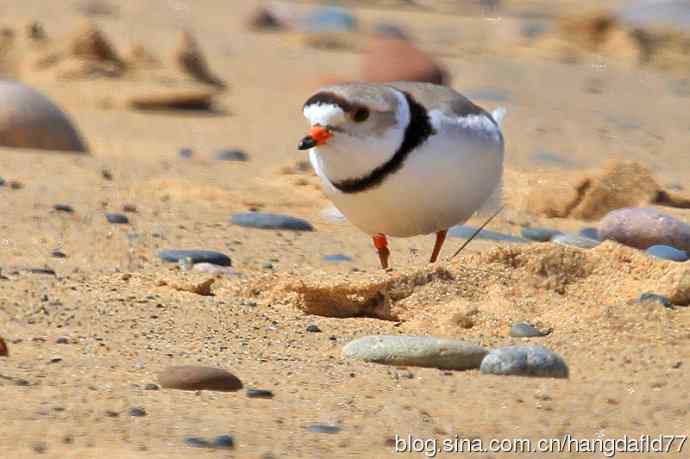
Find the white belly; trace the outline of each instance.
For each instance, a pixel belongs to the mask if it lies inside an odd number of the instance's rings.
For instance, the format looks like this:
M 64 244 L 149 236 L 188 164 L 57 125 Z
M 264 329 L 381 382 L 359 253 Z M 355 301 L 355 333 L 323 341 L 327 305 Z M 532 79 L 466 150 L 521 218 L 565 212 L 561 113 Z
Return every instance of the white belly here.
M 370 235 L 381 234 L 396 237 L 406 237 L 434 233 L 464 222 L 478 210 L 501 182 L 503 163 L 503 142 L 448 143 L 437 137 L 432 137 L 418 150 L 411 152 L 401 169 L 388 176 L 379 186 L 359 193 L 343 193 L 333 187 L 329 180 L 317 166 L 317 151 L 313 150 L 309 156 L 324 184 L 324 190 L 334 204 L 352 224 Z

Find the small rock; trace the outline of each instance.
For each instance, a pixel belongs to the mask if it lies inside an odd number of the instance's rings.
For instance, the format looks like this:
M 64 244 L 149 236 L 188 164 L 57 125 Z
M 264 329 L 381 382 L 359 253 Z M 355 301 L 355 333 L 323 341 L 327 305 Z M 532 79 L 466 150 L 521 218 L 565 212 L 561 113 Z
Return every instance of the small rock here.
M 311 324 L 306 327 L 306 331 L 308 332 L 315 333 L 320 333 L 321 331 L 321 330 L 318 326 L 314 324 Z
M 551 241 L 557 244 L 567 246 L 575 247 L 583 249 L 590 249 L 598 246 L 601 242 L 597 240 L 592 239 L 578 235 L 572 234 L 561 234 L 553 237 Z
M 42 454 L 46 452 L 48 447 L 47 443 L 44 441 L 37 441 L 32 443 L 32 450 L 38 454 Z
M 595 228 L 589 227 L 585 227 L 587 228 L 583 228 L 579 231 L 579 235 L 593 240 L 600 240 L 598 230 Z
M 51 252 L 51 256 L 55 258 L 66 258 L 66 254 L 65 254 L 59 250 L 53 250 L 55 251 Z
M 180 148 L 177 153 L 179 157 L 186 158 L 191 158 L 193 155 L 193 150 L 190 148 Z
M 651 256 L 661 259 L 678 262 L 684 262 L 689 259 L 688 255 L 685 251 L 677 249 L 673 247 L 665 245 L 654 245 L 647 248 L 646 253 Z
M 58 344 L 68 344 L 69 342 L 69 338 L 65 336 L 60 336 L 56 338 L 55 343 Z
M 106 216 L 107 221 L 112 224 L 128 224 L 129 220 L 127 216 L 123 214 L 119 213 L 107 213 Z
M 557 354 L 541 346 L 531 346 L 527 347 L 513 346 L 494 349 L 482 360 L 480 370 L 482 374 L 505 375 L 540 377 L 567 378 L 570 372 L 564 360 Z
M 62 362 L 63 359 L 61 357 L 57 357 L 57 356 L 49 359 L 49 363 L 57 363 Z
M 234 214 L 231 218 L 231 223 L 243 227 L 263 229 L 277 229 L 299 231 L 313 231 L 312 225 L 304 220 L 286 215 L 255 212 Z
M 149 390 L 156 391 L 160 390 L 160 386 L 157 384 L 152 383 L 148 383 L 144 385 L 144 390 Z
M 0 339 L 0 356 L 5 357 L 7 357 L 9 354 L 8 348 L 6 343 L 4 339 L 1 336 Z
M 253 388 L 249 388 L 246 392 L 247 397 L 252 398 L 266 398 L 270 399 L 273 398 L 274 394 L 269 390 L 257 389 Z
M 138 417 L 142 417 L 147 415 L 147 414 L 146 410 L 142 407 L 133 407 L 128 410 L 128 412 L 129 416 Z
M 112 410 L 106 410 L 104 414 L 105 414 L 106 417 L 110 417 L 112 418 L 119 417 L 120 413 L 116 411 Z
M 642 293 L 636 302 L 640 304 L 645 303 L 654 302 L 658 303 L 662 305 L 666 308 L 673 309 L 673 305 L 669 298 L 662 295 L 651 292 Z
M 58 212 L 73 213 L 74 209 L 69 205 L 65 204 L 55 204 L 53 207 L 54 210 Z
M 230 449 L 234 448 L 234 440 L 232 436 L 228 434 L 224 434 L 216 437 L 212 443 L 212 447 L 220 449 Z
M 479 367 L 487 351 L 482 347 L 456 340 L 444 339 L 425 336 L 366 336 L 350 342 L 343 349 L 343 356 L 376 363 L 400 366 L 410 366 L 433 367 L 444 369 L 465 370 Z
M 484 229 L 482 229 L 476 237 L 476 239 L 481 239 L 502 242 L 506 242 L 523 243 L 528 241 L 521 238 L 514 236 L 493 231 Z M 450 228 L 447 234 L 450 237 L 455 237 L 467 239 L 471 237 L 476 231 L 478 229 L 467 225 L 459 225 Z
M 137 211 L 137 207 L 133 204 L 124 204 L 123 207 L 123 211 L 125 212 L 132 213 L 136 213 Z
M 23 183 L 20 182 L 15 180 L 11 180 L 9 183 L 10 189 L 14 190 L 18 190 L 23 188 L 24 187 Z
M 212 367 L 192 366 L 178 366 L 174 367 L 169 367 L 158 375 L 158 379 L 160 384 L 163 388 L 185 390 L 209 390 L 227 392 L 236 391 L 242 388 L 242 382 L 234 375 L 224 370 Z
M 26 387 L 31 385 L 31 382 L 25 379 L 21 378 L 18 378 L 14 380 L 15 385 L 20 386 Z
M 217 152 L 215 156 L 215 160 L 230 161 L 248 161 L 248 155 L 244 151 L 237 149 L 225 149 Z
M 187 436 L 188 437 L 184 437 L 184 442 L 189 446 L 199 448 L 209 448 L 212 446 L 211 445 L 207 439 L 201 437 L 197 437 Z
M 206 250 L 164 250 L 159 252 L 160 258 L 164 261 L 177 263 L 186 258 L 190 258 L 194 264 L 199 263 L 208 263 L 220 266 L 231 266 L 231 259 L 223 253 Z
M 527 323 L 518 323 L 511 326 L 510 331 L 510 337 L 542 337 L 547 335 L 551 332 L 543 332 L 539 330 L 535 327 Z
M 622 208 L 609 213 L 600 221 L 599 232 L 602 239 L 610 239 L 626 245 L 644 250 L 653 245 L 667 245 L 685 251 L 686 253 L 690 252 L 690 225 L 671 216 L 659 212 L 651 208 Z
M 352 258 L 346 255 L 342 254 L 335 254 L 331 255 L 324 255 L 323 258 L 324 261 L 333 262 L 345 262 L 352 261 Z
M 539 242 L 547 242 L 551 240 L 554 236 L 563 234 L 561 231 L 554 229 L 530 227 L 525 227 L 521 229 L 521 236 L 526 239 Z
M 333 434 L 337 433 L 341 431 L 340 427 L 333 425 L 318 423 L 307 425 L 306 429 L 310 432 L 317 433 L 322 433 Z
M 102 178 L 106 180 L 111 181 L 113 180 L 113 176 L 111 172 L 107 169 L 102 169 L 101 172 Z

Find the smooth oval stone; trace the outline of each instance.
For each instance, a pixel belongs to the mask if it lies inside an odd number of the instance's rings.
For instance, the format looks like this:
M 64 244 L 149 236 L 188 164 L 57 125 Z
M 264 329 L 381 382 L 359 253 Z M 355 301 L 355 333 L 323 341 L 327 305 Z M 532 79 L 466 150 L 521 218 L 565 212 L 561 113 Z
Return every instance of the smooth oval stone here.
M 116 224 L 128 224 L 129 220 L 127 216 L 123 214 L 117 213 L 106 213 L 106 218 L 109 223 Z
M 163 250 L 159 252 L 159 257 L 164 261 L 177 263 L 181 260 L 189 258 L 194 264 L 199 263 L 207 263 L 222 266 L 231 266 L 231 259 L 223 253 L 206 250 L 178 250 L 172 249 L 170 250 Z
M 266 390 L 253 388 L 249 388 L 246 392 L 247 397 L 252 398 L 264 398 L 268 399 L 273 398 L 274 394 L 270 390 Z
M 217 152 L 215 156 L 215 160 L 230 161 L 248 161 L 248 155 L 244 151 L 237 149 L 225 149 Z
M 335 254 L 331 255 L 324 255 L 323 258 L 324 261 L 333 262 L 343 262 L 352 261 L 352 258 L 346 255 L 342 254 Z
M 508 242 L 523 243 L 528 241 L 515 236 L 484 229 L 482 229 L 476 237 L 476 239 L 481 239 L 502 242 Z M 466 239 L 471 237 L 476 232 L 477 228 L 465 225 L 459 225 L 450 228 L 447 234 L 448 236 L 462 238 Z
M 557 235 L 552 238 L 551 241 L 557 244 L 585 249 L 590 249 L 595 247 L 599 245 L 601 241 L 596 240 L 585 237 L 579 235 L 569 234 L 560 234 L 562 235 Z
M 211 446 L 215 448 L 223 449 L 221 448 L 229 449 L 234 448 L 234 440 L 232 436 L 228 434 L 224 434 L 216 437 L 213 441 Z
M 188 436 L 183 438 L 185 439 L 183 440 L 188 446 L 200 448 L 210 448 L 211 444 L 205 438 L 199 437 Z
M 133 407 L 128 410 L 128 414 L 131 416 L 136 417 L 142 417 L 147 415 L 147 414 L 146 410 L 142 407 Z
M 54 210 L 60 212 L 73 213 L 74 211 L 73 207 L 69 205 L 65 204 L 55 204 L 53 207 Z
M 549 334 L 549 332 L 543 332 L 539 330 L 535 327 L 527 323 L 518 323 L 512 325 L 510 331 L 510 337 L 541 337 L 545 336 Z
M 479 346 L 461 341 L 423 336 L 366 336 L 350 342 L 342 349 L 345 357 L 389 365 L 431 367 L 445 369 L 462 370 L 478 368 L 487 352 L 487 350 Z
M 178 155 L 179 156 L 183 158 L 189 158 L 193 156 L 193 150 L 190 148 L 182 147 L 184 148 L 180 148 L 177 153 Z
M 642 304 L 640 303 L 654 302 L 658 303 L 669 309 L 675 309 L 670 299 L 665 296 L 656 293 L 650 292 L 642 293 L 636 302 Z
M 85 153 L 89 150 L 86 144 L 70 119 L 59 107 L 43 94 L 19 82 L 7 80 L 0 80 L 0 145 L 8 147 L 77 152 Z
M 646 253 L 656 258 L 679 262 L 684 262 L 689 259 L 688 255 L 685 251 L 677 249 L 673 247 L 665 245 L 655 245 L 647 248 Z
M 644 250 L 653 245 L 664 245 L 671 246 L 690 254 L 690 225 L 669 215 L 661 213 L 651 208 L 625 208 L 612 211 L 601 220 L 599 227 L 599 234 L 602 239 L 610 239 L 626 245 Z
M 334 434 L 340 432 L 341 428 L 337 426 L 328 424 L 314 423 L 316 424 L 311 424 L 306 427 L 308 431 L 316 433 L 323 433 Z
M 320 333 L 321 331 L 321 330 L 318 326 L 314 324 L 311 324 L 306 327 L 306 331 L 308 332 L 315 333 Z
M 579 231 L 579 235 L 593 240 L 600 240 L 597 228 L 587 227 L 583 228 Z
M 482 374 L 507 375 L 538 377 L 567 378 L 569 374 L 569 370 L 564 360 L 557 354 L 541 346 L 513 346 L 494 349 L 482 360 L 480 370 Z
M 521 230 L 521 236 L 526 239 L 539 242 L 547 242 L 551 240 L 554 236 L 564 234 L 560 231 L 555 229 L 532 227 L 523 227 Z
M 212 367 L 192 366 L 174 366 L 166 369 L 158 375 L 158 380 L 161 387 L 170 389 L 189 390 L 207 390 L 227 392 L 236 391 L 242 388 L 242 382 L 234 375 L 224 370 Z
M 299 231 L 313 231 L 312 225 L 304 220 L 286 215 L 255 212 L 234 214 L 231 218 L 231 223 L 244 227 L 262 229 L 277 229 Z

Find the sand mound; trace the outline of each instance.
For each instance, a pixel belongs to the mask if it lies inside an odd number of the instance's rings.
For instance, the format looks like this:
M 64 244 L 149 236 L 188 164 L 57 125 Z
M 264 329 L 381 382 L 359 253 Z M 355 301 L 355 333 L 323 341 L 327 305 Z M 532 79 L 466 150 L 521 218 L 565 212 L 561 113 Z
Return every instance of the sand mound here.
M 562 172 L 546 175 L 530 189 L 526 202 L 527 209 L 535 214 L 551 217 L 568 217 L 586 220 L 594 220 L 602 217 L 610 211 L 625 207 L 634 207 L 647 204 L 657 204 L 685 208 L 690 202 L 689 198 L 662 189 L 648 168 L 636 162 L 624 161 L 610 161 L 599 171 L 564 176 Z

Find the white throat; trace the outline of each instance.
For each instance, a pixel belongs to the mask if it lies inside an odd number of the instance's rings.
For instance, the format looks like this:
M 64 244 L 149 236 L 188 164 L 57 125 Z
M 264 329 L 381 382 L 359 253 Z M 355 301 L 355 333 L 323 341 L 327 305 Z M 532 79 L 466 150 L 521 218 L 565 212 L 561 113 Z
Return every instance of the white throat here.
M 397 122 L 382 132 L 376 133 L 372 132 L 362 136 L 351 135 L 344 132 L 335 132 L 333 137 L 324 145 L 311 149 L 310 158 L 313 166 L 318 174 L 332 183 L 350 179 L 365 177 L 391 159 L 402 145 L 406 129 L 410 122 L 411 115 L 409 106 L 404 94 L 396 90 L 392 89 L 399 101 L 396 116 Z M 318 123 L 323 125 L 334 124 L 333 119 L 338 120 L 340 116 L 346 116 L 338 106 L 324 104 L 308 107 L 305 111 L 305 115 L 312 124 Z

